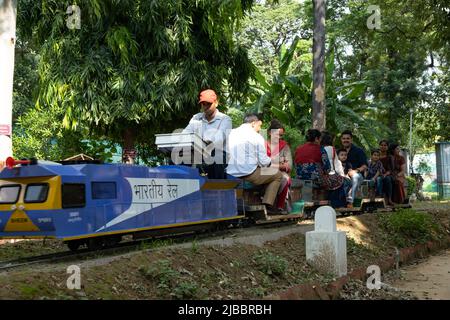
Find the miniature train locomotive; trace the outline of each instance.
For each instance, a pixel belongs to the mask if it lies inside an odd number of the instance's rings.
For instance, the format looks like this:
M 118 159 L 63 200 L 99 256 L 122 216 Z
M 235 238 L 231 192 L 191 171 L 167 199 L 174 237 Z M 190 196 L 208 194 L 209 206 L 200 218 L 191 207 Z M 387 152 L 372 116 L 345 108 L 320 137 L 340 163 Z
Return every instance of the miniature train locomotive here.
M 270 222 L 283 220 L 296 220 L 303 217 L 303 212 L 312 213 L 318 206 L 328 204 L 327 200 L 322 200 L 310 181 L 300 181 L 294 178 L 291 187 L 291 203 L 300 204 L 290 214 L 273 216 L 267 214 L 265 207 L 261 203 L 261 187 L 256 187 L 228 175 L 226 179 L 211 179 L 200 174 L 198 168 L 181 165 L 165 165 L 157 167 L 117 164 L 103 164 L 96 161 L 65 162 L 31 161 L 17 161 L 8 158 L 9 169 L 3 169 L 0 173 L 0 238 L 51 238 L 62 239 L 72 251 L 83 245 L 93 249 L 116 244 L 121 241 L 123 235 L 132 235 L 136 238 L 214 228 L 219 225 L 224 226 Z M 384 206 L 384 200 L 367 198 L 362 200 L 360 207 L 349 211 L 368 211 Z
M 156 168 L 132 165 L 83 163 L 66 165 L 58 163 L 38 163 L 34 165 L 24 165 L 0 172 L 0 238 L 54 238 L 63 239 L 71 249 L 77 249 L 82 243 L 92 247 L 119 242 L 122 235 L 129 234 L 137 234 L 152 230 L 172 228 L 226 221 L 232 222 L 242 218 L 237 211 L 235 188 L 240 181 L 233 178 L 226 180 L 210 180 L 200 175 L 196 169 L 184 166 L 163 166 Z

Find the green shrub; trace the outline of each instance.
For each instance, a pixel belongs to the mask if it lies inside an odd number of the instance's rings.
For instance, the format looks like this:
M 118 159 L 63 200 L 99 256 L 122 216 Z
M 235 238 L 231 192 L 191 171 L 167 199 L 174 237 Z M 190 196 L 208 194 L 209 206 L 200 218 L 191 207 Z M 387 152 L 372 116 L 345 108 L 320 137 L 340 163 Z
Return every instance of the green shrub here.
M 157 288 L 166 291 L 170 290 L 171 286 L 171 281 L 179 276 L 179 272 L 173 269 L 169 260 L 161 260 L 154 263 L 148 267 L 139 267 L 139 271 L 147 278 L 158 282 Z
M 413 193 L 415 193 L 416 187 L 416 180 L 412 177 L 408 176 L 406 177 L 407 183 L 407 195 L 409 196 Z
M 283 138 L 290 146 L 292 154 L 294 155 L 296 148 L 300 145 L 304 143 L 305 139 L 304 135 L 299 129 L 285 125 L 285 134 Z
M 181 273 L 173 269 L 169 260 L 160 260 L 153 263 L 148 267 L 140 266 L 139 271 L 148 279 L 157 282 L 157 289 L 159 290 L 158 294 L 162 297 L 172 297 L 178 299 L 193 299 L 198 297 L 204 290 L 199 286 L 195 280 L 187 279 L 181 275 Z
M 232 122 L 232 127 L 235 128 L 239 127 L 243 122 L 245 114 L 242 110 L 235 108 L 232 107 L 227 110 L 226 114 L 231 118 Z
M 381 215 L 381 225 L 383 229 L 387 231 L 387 236 L 393 241 L 395 245 L 402 247 L 413 245 L 419 243 L 424 243 L 431 240 L 436 240 L 442 231 L 440 226 L 434 222 L 432 216 L 427 213 L 417 212 L 411 209 L 403 209 L 390 214 Z
M 254 256 L 254 260 L 257 264 L 257 268 L 264 273 L 270 276 L 282 276 L 286 273 L 288 265 L 287 260 L 282 257 L 275 255 L 268 251 L 261 251 L 256 255 Z
M 183 281 L 174 287 L 172 294 L 175 298 L 180 299 L 192 299 L 197 297 L 197 293 L 199 289 L 198 284 L 194 281 Z
M 423 175 L 427 175 L 431 174 L 432 170 L 431 165 L 430 167 L 426 161 L 427 160 L 422 159 L 419 163 L 420 164 L 416 167 L 416 171 L 421 174 Z

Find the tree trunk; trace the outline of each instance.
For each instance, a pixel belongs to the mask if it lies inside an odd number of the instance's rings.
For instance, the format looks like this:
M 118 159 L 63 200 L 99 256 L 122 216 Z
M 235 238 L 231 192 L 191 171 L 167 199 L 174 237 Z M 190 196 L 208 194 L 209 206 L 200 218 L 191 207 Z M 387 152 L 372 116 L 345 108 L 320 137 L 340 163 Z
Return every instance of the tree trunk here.
M 325 130 L 326 126 L 325 83 L 325 30 L 326 8 L 326 0 L 313 0 L 314 16 L 313 56 L 313 77 L 312 108 L 312 127 L 319 130 Z
M 130 164 L 134 164 L 135 162 L 135 155 L 136 157 L 134 146 L 135 134 L 134 130 L 130 128 L 126 128 L 123 132 L 123 138 L 124 144 L 123 142 L 122 158 L 122 162 L 125 163 Z
M 17 4 L 16 0 L 2 0 L 0 3 L 0 95 L 1 99 L 0 108 L 0 171 L 2 168 L 2 163 L 7 157 L 12 156 L 12 107 L 13 85 L 14 63 L 14 59 L 16 36 L 16 18 Z

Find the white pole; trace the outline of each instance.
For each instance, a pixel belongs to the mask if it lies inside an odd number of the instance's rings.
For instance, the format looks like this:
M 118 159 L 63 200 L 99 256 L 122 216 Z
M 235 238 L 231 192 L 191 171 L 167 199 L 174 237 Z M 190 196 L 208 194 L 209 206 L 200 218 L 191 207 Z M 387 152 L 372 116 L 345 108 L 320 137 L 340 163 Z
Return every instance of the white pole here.
M 14 63 L 14 59 L 16 36 L 16 22 L 17 0 L 0 0 L 0 100 L 1 98 L 0 107 L 0 171 L 2 168 L 3 162 L 8 156 L 12 156 L 12 107 L 13 85 Z

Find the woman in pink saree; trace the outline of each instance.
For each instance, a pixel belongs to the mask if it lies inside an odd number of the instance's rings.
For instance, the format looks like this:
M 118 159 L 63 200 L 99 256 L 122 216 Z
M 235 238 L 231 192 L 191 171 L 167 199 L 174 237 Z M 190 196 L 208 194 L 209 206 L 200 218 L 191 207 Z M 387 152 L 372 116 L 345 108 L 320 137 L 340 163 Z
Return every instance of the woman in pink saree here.
M 268 139 L 266 142 L 266 148 L 267 154 L 272 160 L 272 166 L 277 166 L 282 173 L 283 177 L 279 188 L 276 203 L 276 207 L 282 210 L 286 210 L 286 203 L 289 198 L 289 189 L 291 182 L 290 174 L 293 163 L 291 151 L 287 142 L 281 139 L 285 132 L 283 125 L 277 120 L 273 118 L 268 129 Z

